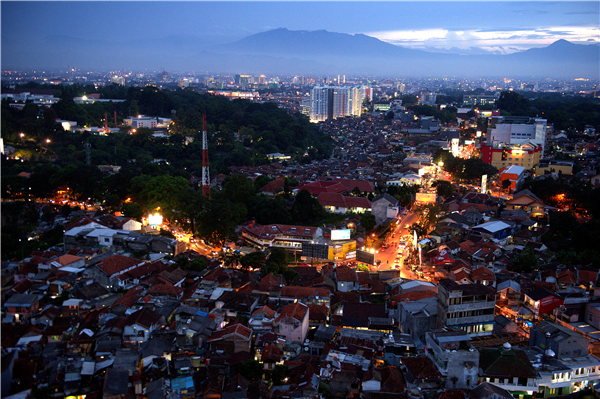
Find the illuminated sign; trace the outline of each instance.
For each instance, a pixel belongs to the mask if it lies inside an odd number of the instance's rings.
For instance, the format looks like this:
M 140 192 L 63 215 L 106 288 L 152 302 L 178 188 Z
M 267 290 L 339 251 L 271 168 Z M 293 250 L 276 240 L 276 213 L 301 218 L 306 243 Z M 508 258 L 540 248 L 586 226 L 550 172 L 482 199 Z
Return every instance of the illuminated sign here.
M 351 236 L 350 230 L 348 229 L 343 229 L 341 230 L 331 230 L 331 239 L 332 241 L 337 240 L 349 240 Z
M 482 175 L 481 182 L 481 192 L 484 193 L 486 192 L 487 186 L 487 179 L 488 175 L 486 174 L 484 175 Z
M 148 221 L 150 226 L 157 226 L 162 225 L 163 221 L 163 219 L 162 215 L 158 214 L 148 215 Z

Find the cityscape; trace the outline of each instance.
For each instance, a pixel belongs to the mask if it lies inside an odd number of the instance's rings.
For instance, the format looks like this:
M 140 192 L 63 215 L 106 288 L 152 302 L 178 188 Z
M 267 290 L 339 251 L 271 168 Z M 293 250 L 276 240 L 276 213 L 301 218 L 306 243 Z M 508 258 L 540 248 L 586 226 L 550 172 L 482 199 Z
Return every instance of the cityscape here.
M 600 396 L 600 181 L 600 2 L 33 2 L 0 2 L 2 23 L 1 120 L 0 151 L 2 157 L 0 338 L 3 399 L 336 399 L 469 399 L 594 398 Z

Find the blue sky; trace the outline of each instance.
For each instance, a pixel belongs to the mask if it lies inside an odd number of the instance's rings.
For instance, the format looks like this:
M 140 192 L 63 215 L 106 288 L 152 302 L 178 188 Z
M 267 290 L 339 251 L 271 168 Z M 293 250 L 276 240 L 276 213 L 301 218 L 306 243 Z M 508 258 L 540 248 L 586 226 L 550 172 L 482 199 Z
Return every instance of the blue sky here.
M 176 2 L 172 1 L 142 2 L 90 2 L 86 1 L 56 2 L 1 1 L 2 66 L 6 67 L 60 63 L 63 55 L 86 48 L 80 57 L 105 57 L 109 48 L 114 49 L 114 56 L 118 58 L 120 50 L 145 52 L 150 44 L 167 58 L 174 43 L 178 51 L 195 51 L 199 46 L 231 42 L 256 33 L 282 27 L 292 30 L 324 30 L 350 34 L 361 33 L 403 46 L 434 51 L 465 53 L 492 52 L 509 53 L 535 47 L 544 47 L 561 38 L 577 43 L 600 43 L 599 15 L 600 1 L 568 2 L 506 2 L 502 1 L 434 2 L 393 1 L 389 2 L 308 1 L 234 2 Z

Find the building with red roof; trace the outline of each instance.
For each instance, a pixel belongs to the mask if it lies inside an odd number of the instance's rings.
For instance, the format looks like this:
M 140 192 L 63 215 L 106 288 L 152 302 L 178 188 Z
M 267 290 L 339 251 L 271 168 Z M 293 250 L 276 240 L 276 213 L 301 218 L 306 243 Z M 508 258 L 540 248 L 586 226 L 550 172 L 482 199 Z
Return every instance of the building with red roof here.
M 319 202 L 325 209 L 327 211 L 331 213 L 345 213 L 349 212 L 358 213 L 371 212 L 371 202 L 366 198 L 345 196 L 339 193 L 322 192 L 324 193 L 319 194 L 317 198 Z
M 278 317 L 273 321 L 274 331 L 284 336 L 289 342 L 304 342 L 308 332 L 309 324 L 309 309 L 307 305 L 298 302 L 293 304 L 285 305 Z
M 146 262 L 141 260 L 117 254 L 109 257 L 90 267 L 86 270 L 86 274 L 100 284 L 108 288 L 112 288 L 118 284 L 118 280 L 117 277 L 145 263 Z
M 251 329 L 238 323 L 239 324 L 229 325 L 222 330 L 214 333 L 206 340 L 210 345 L 211 351 L 223 350 L 226 353 L 230 354 L 242 351 L 250 352 L 252 333 Z

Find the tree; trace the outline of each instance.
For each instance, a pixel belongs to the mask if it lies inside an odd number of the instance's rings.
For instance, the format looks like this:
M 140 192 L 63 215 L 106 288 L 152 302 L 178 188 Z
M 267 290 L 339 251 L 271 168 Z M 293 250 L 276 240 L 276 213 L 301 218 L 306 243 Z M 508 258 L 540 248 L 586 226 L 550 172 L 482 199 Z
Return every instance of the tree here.
M 243 256 L 240 260 L 240 264 L 244 270 L 249 270 L 250 268 L 255 269 L 261 269 L 264 264 L 266 260 L 266 255 L 262 252 L 254 252 Z
M 370 213 L 365 213 L 361 215 L 360 223 L 363 228 L 365 228 L 366 231 L 370 231 L 375 227 L 376 223 L 376 219 L 374 215 Z
M 533 249 L 527 247 L 519 253 L 513 262 L 512 267 L 513 270 L 520 273 L 529 273 L 538 267 L 539 257 L 535 254 Z
M 283 385 L 285 377 L 288 375 L 288 366 L 282 365 L 276 365 L 274 369 L 272 370 L 271 374 L 271 378 L 275 386 Z
M 194 271 L 198 271 L 198 272 L 203 270 L 206 269 L 207 265 L 206 259 L 203 257 L 198 257 L 189 263 L 188 267 L 189 269 Z
M 506 111 L 514 115 L 526 115 L 528 112 L 530 107 L 528 99 L 517 93 L 513 91 L 503 91 L 500 96 L 496 103 L 499 109 Z
M 426 235 L 431 228 L 437 222 L 440 209 L 437 205 L 433 204 L 426 204 L 414 208 L 413 211 L 418 217 L 418 225 L 426 230 Z
M 303 189 L 297 195 L 291 210 L 293 220 L 297 223 L 300 223 L 308 225 L 315 224 L 326 216 L 326 212 L 323 207 L 316 198 L 312 197 L 309 191 Z
M 263 366 L 259 361 L 252 359 L 253 360 L 248 360 L 241 363 L 238 370 L 240 374 L 250 381 L 258 381 L 262 379 L 263 373 Z
M 449 198 L 454 192 L 454 187 L 452 183 L 448 181 L 442 180 L 436 180 L 432 185 L 432 187 L 436 187 L 436 189 L 437 195 L 441 196 L 445 198 Z
M 384 120 L 392 120 L 394 119 L 394 115 L 395 115 L 393 111 L 390 110 L 386 115 L 385 114 Z
M 508 190 L 508 189 L 511 185 L 511 181 L 510 179 L 506 179 L 501 182 L 503 183 L 501 183 L 504 190 Z

